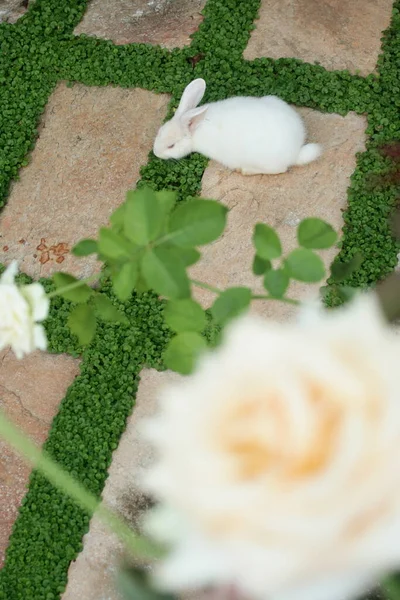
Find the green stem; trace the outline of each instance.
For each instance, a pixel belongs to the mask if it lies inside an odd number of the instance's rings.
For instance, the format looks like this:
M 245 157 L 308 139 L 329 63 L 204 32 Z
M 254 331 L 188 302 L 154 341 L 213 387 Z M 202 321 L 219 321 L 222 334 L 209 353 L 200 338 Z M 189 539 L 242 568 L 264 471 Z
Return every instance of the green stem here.
M 291 304 L 295 305 L 299 305 L 300 301 L 293 299 L 284 297 L 280 298 L 277 298 L 270 295 L 264 295 L 260 294 L 262 295 L 252 295 L 252 300 L 259 300 L 257 299 L 266 300 L 271 300 L 280 301 Z
M 76 281 L 70 284 L 63 287 L 57 289 L 47 295 L 49 299 L 56 296 L 61 295 L 66 292 L 68 292 L 81 286 L 85 284 L 88 284 L 100 279 L 101 274 L 92 274 L 92 275 L 84 279 Z
M 192 280 L 194 279 L 190 280 L 192 284 L 196 286 L 207 290 L 212 292 L 216 294 L 220 294 L 224 291 L 215 287 L 202 282 L 197 280 Z
M 2 437 L 29 462 L 39 471 L 57 488 L 74 500 L 80 507 L 91 515 L 95 514 L 107 526 L 124 542 L 127 549 L 134 555 L 145 558 L 156 558 L 162 556 L 162 551 L 148 540 L 133 533 L 127 525 L 114 512 L 109 509 L 99 500 L 35 445 L 18 429 L 8 420 L 2 411 L 0 411 L 0 437 Z
M 270 295 L 260 294 L 261 295 L 253 294 L 251 298 L 254 300 L 271 300 L 280 301 L 291 304 L 295 305 L 299 305 L 300 303 L 299 301 L 294 299 L 282 297 L 283 298 L 276 298 Z M 196 286 L 207 290 L 212 292 L 216 294 L 220 294 L 224 291 L 215 287 L 197 280 L 191 279 L 191 283 Z

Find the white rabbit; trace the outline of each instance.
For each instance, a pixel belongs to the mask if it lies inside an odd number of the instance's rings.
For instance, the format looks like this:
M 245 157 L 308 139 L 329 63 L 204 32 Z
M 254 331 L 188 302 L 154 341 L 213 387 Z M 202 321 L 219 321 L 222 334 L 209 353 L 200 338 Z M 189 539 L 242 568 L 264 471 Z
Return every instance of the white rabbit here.
M 206 84 L 203 79 L 196 79 L 185 88 L 182 98 L 173 118 L 161 127 L 155 139 L 153 151 L 156 156 L 162 159 L 179 159 L 193 152 L 198 152 L 221 163 L 232 170 L 240 170 L 244 175 L 285 173 L 291 165 L 303 165 L 313 161 L 321 155 L 322 149 L 319 144 L 304 144 L 306 134 L 302 119 L 294 109 L 281 99 L 275 96 L 255 97 L 235 97 L 197 107 L 205 92 Z

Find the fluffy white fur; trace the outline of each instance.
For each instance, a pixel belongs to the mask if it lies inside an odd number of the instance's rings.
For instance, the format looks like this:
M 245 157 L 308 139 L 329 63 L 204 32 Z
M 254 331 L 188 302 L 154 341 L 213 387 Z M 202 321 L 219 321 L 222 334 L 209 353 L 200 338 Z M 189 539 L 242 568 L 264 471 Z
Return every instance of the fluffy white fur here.
M 245 175 L 260 174 L 276 174 L 286 172 L 288 168 L 294 165 L 303 165 L 313 161 L 321 155 L 322 150 L 319 144 L 305 144 L 306 131 L 300 115 L 284 101 L 275 96 L 255 97 L 235 97 L 197 107 L 205 92 L 206 84 L 203 79 L 195 79 L 185 89 L 178 108 L 173 118 L 161 127 L 155 140 L 153 150 L 155 155 L 162 159 L 179 159 L 193 152 L 198 152 L 221 163 L 232 170 L 240 170 Z

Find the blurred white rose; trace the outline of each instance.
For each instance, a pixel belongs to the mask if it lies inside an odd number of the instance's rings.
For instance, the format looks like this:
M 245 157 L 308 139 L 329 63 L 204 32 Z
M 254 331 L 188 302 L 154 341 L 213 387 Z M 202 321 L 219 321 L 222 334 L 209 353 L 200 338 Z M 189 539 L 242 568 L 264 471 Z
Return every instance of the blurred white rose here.
M 162 396 L 160 412 L 142 427 L 159 452 L 159 459 L 144 477 L 144 487 L 161 500 L 161 507 L 148 518 L 148 531 L 171 546 L 171 551 L 158 570 L 158 581 L 163 587 L 177 590 L 212 584 L 233 584 L 250 597 L 277 600 L 341 600 L 362 592 L 387 570 L 400 565 L 400 340 L 385 324 L 373 297 L 364 296 L 345 309 L 328 312 L 315 307 L 304 310 L 297 324 L 280 325 L 245 316 L 232 325 L 221 348 L 204 357 L 196 373 L 171 386 Z
M 36 283 L 23 286 L 17 286 L 14 281 L 18 269 L 16 261 L 13 261 L 0 278 L 0 350 L 10 346 L 18 359 L 36 349 L 46 350 L 47 340 L 43 326 L 36 323 L 44 320 L 48 316 L 49 302 L 42 284 Z

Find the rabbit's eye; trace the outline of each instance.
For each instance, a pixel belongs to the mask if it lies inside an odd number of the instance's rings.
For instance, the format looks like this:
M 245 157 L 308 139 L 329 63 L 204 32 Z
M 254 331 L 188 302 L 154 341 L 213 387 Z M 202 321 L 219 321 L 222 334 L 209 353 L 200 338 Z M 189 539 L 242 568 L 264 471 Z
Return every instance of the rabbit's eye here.
M 169 144 L 168 149 L 172 149 L 175 145 L 174 143 L 170 145 Z

